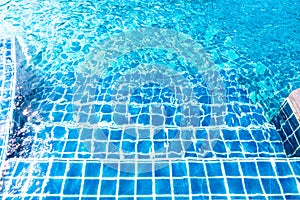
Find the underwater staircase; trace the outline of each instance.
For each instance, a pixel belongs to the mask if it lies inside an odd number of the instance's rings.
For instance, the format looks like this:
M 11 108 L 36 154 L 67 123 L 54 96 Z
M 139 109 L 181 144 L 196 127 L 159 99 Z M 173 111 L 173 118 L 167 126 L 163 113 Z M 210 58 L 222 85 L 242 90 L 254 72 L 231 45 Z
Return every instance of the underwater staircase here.
M 124 89 L 121 96 L 109 90 L 114 78 L 104 79 L 91 77 L 87 74 L 75 73 L 76 80 L 68 82 L 74 74 L 70 73 L 55 74 L 49 82 L 35 92 L 35 96 L 26 107 L 27 116 L 22 112 L 13 112 L 14 91 L 10 92 L 9 116 L 15 120 L 25 119 L 20 129 L 11 127 L 20 123 L 1 120 L 6 123 L 0 134 L 2 181 L 0 188 L 2 199 L 160 199 L 200 199 L 215 198 L 262 199 L 266 198 L 285 199 L 300 199 L 300 158 L 287 158 L 280 136 L 273 126 L 268 123 L 260 106 L 251 104 L 246 89 L 236 87 L 236 74 L 234 69 L 223 69 L 219 73 L 224 83 L 225 101 L 220 104 L 212 104 L 209 94 L 200 92 L 195 97 L 198 101 L 177 101 L 172 103 L 172 99 L 184 98 L 167 90 L 173 86 L 163 87 L 157 83 L 141 85 L 135 91 L 121 97 L 128 91 Z M 8 147 L 9 144 L 19 145 L 14 136 L 8 137 L 12 130 L 26 131 L 21 154 Z M 0 52 L 8 52 L 10 47 L 18 49 L 13 42 L 11 46 L 0 46 Z M 25 65 L 13 64 L 13 69 L 24 71 Z M 9 76 L 4 76 L 4 64 L 0 64 L 2 72 L 1 77 L 3 82 Z M 3 99 L 4 83 L 1 87 L 1 104 L 7 99 Z M 219 114 L 216 118 L 211 114 L 214 110 Z M 52 80 L 60 84 L 53 87 Z M 182 87 L 181 94 L 188 90 Z M 5 61 L 1 53 L 0 60 Z M 2 107 L 1 114 L 6 111 Z M 152 100 L 158 96 L 158 101 Z M 129 102 L 125 107 L 123 102 Z

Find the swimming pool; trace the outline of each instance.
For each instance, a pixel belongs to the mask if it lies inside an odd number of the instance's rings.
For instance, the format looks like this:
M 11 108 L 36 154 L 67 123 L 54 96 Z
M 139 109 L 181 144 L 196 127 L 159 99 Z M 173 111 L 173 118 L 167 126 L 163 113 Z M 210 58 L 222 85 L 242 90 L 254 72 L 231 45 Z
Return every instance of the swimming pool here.
M 299 33 L 299 3 L 276 1 L 253 2 L 247 1 L 143 1 L 53 1 L 36 1 L 26 2 L 6 1 L 1 6 L 1 32 L 1 95 L 4 105 L 1 109 L 1 160 L 2 178 L 1 191 L 4 199 L 141 199 L 272 198 L 278 199 L 299 198 L 299 162 L 297 158 L 288 158 L 280 135 L 268 121 L 276 114 L 282 102 L 292 90 L 299 87 Z

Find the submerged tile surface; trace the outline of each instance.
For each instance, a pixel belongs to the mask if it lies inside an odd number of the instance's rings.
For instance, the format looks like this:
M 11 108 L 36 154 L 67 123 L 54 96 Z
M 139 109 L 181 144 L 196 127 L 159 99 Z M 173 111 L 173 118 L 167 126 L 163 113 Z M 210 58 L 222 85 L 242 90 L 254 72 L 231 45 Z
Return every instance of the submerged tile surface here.
M 68 160 L 54 159 L 50 161 L 44 160 L 32 160 L 14 159 L 10 161 L 10 166 L 6 171 L 7 176 L 4 179 L 4 184 L 3 197 L 17 197 L 22 194 L 24 198 L 28 197 L 32 197 L 40 198 L 39 194 L 44 194 L 48 193 L 46 197 L 95 198 L 97 197 L 114 199 L 118 197 L 155 199 L 159 197 L 164 198 L 172 197 L 177 198 L 223 198 L 277 198 L 275 199 L 299 198 L 299 171 L 300 167 L 298 159 L 286 159 L 280 158 L 272 159 L 260 158 L 252 159 L 207 159 L 206 160 L 180 159 L 176 161 L 165 160 L 147 161 L 118 161 L 82 160 Z M 162 173 L 163 170 L 168 173 Z
M 204 84 L 202 93 L 196 86 L 192 92 L 187 85 L 181 84 L 187 88 L 177 88 L 170 85 L 160 86 L 158 82 L 172 83 L 172 78 L 166 74 L 154 84 L 134 85 L 128 88 L 109 91 L 115 83 L 114 78 L 101 79 L 79 73 L 75 74 L 75 80 L 66 85 L 63 81 L 61 85 L 41 84 L 44 90 L 36 91 L 36 95 L 42 97 L 28 100 L 27 104 L 31 110 L 23 117 L 32 115 L 23 126 L 32 142 L 22 144 L 25 151 L 17 156 L 22 158 L 11 158 L 3 163 L 1 191 L 6 199 L 23 197 L 23 199 L 32 198 L 41 199 L 46 193 L 49 198 L 113 198 L 117 197 L 136 198 L 185 198 L 189 199 L 208 198 L 256 198 L 260 196 L 264 198 L 298 198 L 299 172 L 298 159 L 284 159 L 285 155 L 280 136 L 273 127 L 268 124 L 260 107 L 251 104 L 246 90 L 234 86 L 235 69 L 220 70 L 220 75 L 224 83 L 224 101 L 222 105 L 212 104 L 213 97 Z M 190 99 L 184 102 L 184 95 L 190 94 L 194 92 L 196 103 Z M 16 125 L 22 119 L 22 111 L 14 114 Z M 60 80 L 63 76 L 56 74 L 50 82 Z M 142 76 L 145 71 L 137 69 L 136 75 Z M 201 76 L 194 76 L 195 81 L 201 82 Z M 74 74 L 65 74 L 67 81 Z M 122 70 L 116 67 L 116 71 Z
M 200 93 L 196 87 L 190 91 L 194 99 L 183 101 L 189 86 L 185 88 L 172 86 L 172 77 L 165 75 L 160 79 L 153 79 L 154 82 L 140 86 L 124 82 L 126 89 L 114 88 L 118 77 L 122 76 L 117 74 L 109 78 L 103 79 L 77 73 L 75 80 L 70 86 L 64 84 L 53 87 L 45 85 L 43 90 L 37 91 L 37 95 L 44 95 L 42 99 L 29 102 L 29 114 L 34 114 L 20 131 L 25 130 L 30 142 L 23 147 L 27 150 L 21 154 L 17 151 L 15 156 L 20 157 L 36 156 L 41 157 L 118 159 L 149 158 L 218 157 L 285 157 L 280 136 L 267 122 L 260 107 L 249 103 L 249 98 L 244 90 L 233 87 L 235 70 L 220 70 L 224 84 L 224 102 L 219 105 L 210 103 L 212 96 L 204 84 Z M 146 72 L 136 68 L 135 76 L 140 77 Z M 82 85 L 82 77 L 86 78 L 88 82 Z M 195 81 L 201 82 L 201 76 L 195 77 Z M 129 70 L 124 76 L 134 75 Z M 169 85 L 158 85 L 165 80 Z M 114 70 L 121 71 L 121 67 Z M 32 135 L 36 135 L 34 141 Z M 43 151 L 37 151 L 42 147 Z M 207 99 L 202 99 L 207 95 Z
M 69 2 L 50 1 L 26 2 L 7 1 L 2 6 L 2 19 L 17 27 L 20 35 L 25 38 L 30 58 L 26 62 L 18 51 L 17 85 L 14 115 L 10 122 L 11 135 L 0 135 L 0 148 L 7 156 L 7 161 L 2 160 L 0 191 L 4 199 L 99 199 L 185 199 L 222 198 L 255 199 L 260 198 L 299 199 L 299 159 L 286 159 L 286 154 L 294 153 L 295 146 L 299 144 L 297 137 L 279 133 L 265 119 L 262 106 L 270 117 L 282 97 L 299 83 L 297 77 L 300 73 L 291 73 L 298 67 L 297 46 L 299 39 L 296 28 L 299 23 L 297 16 L 299 6 L 294 2 L 266 2 L 255 5 L 251 2 L 205 1 L 196 3 L 185 1 L 170 3 L 158 1 L 133 1 L 124 3 L 107 1 Z M 293 117 L 288 122 L 292 131 L 296 131 Z M 10 106 L 5 102 L 4 110 L 12 108 L 12 100 Z M 282 143 L 283 134 L 289 139 Z M 9 47 L 4 50 L 10 57 Z M 211 54 L 207 58 L 204 48 Z M 259 105 L 252 104 L 257 101 L 263 103 Z

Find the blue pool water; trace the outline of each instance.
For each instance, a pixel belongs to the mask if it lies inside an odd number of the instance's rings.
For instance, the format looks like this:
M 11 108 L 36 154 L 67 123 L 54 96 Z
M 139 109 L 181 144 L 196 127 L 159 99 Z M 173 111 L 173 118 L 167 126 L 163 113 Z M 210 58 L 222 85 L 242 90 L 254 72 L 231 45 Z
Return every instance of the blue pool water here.
M 0 58 L 1 82 L 0 135 L 1 169 L 0 191 L 4 199 L 202 199 L 224 199 L 228 198 L 249 199 L 300 199 L 300 166 L 298 158 L 288 158 L 281 136 L 269 122 L 279 109 L 281 103 L 293 89 L 300 87 L 299 77 L 300 7 L 299 2 L 279 1 L 236 1 L 232 0 L 210 1 L 81 1 L 52 0 L 44 1 L 33 0 L 29 2 L 21 1 L 5 1 L 0 4 Z
M 103 41 L 111 36 L 125 31 L 145 27 L 165 28 L 184 33 L 203 46 L 213 57 L 215 63 L 222 67 L 238 68 L 238 76 L 237 84 L 246 86 L 249 90 L 252 102 L 260 102 L 264 108 L 268 117 L 272 116 L 283 100 L 292 90 L 299 87 L 298 69 L 299 65 L 299 51 L 298 47 L 299 41 L 299 7 L 297 2 L 268 1 L 258 2 L 225 0 L 220 2 L 212 1 L 190 1 L 186 2 L 176 1 L 172 2 L 166 1 L 159 2 L 151 1 L 105 2 L 66 1 L 28 2 L 24 3 L 12 2 L 2 5 L 2 19 L 14 26 L 22 37 L 26 38 L 25 42 L 28 48 L 28 53 L 32 58 L 29 64 L 35 66 L 35 70 L 40 68 L 42 75 L 44 71 L 69 70 L 83 62 L 83 57 Z

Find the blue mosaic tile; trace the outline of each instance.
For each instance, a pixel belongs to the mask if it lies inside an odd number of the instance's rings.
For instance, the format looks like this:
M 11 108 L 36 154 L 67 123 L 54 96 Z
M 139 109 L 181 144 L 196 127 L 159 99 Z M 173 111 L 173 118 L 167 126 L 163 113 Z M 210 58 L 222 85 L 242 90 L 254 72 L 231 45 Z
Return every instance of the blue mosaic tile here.
M 253 140 L 252 135 L 248 130 L 240 129 L 239 132 L 239 138 L 242 140 Z
M 275 176 L 275 174 L 272 164 L 268 162 L 257 162 L 257 166 L 259 171 L 260 176 Z
M 208 194 L 207 180 L 205 179 L 195 178 L 191 178 L 191 189 L 193 194 Z
M 236 132 L 237 131 L 232 130 L 228 130 L 224 129 L 226 130 L 222 130 L 224 139 L 227 140 L 237 140 L 238 138 Z
M 155 179 L 155 191 L 156 189 L 155 193 L 158 194 L 171 194 L 171 190 L 170 181 L 166 179 L 160 179 L 162 180 L 157 179 L 156 181 Z
M 155 166 L 155 177 L 170 177 L 170 171 L 169 166 L 168 164 L 160 163 L 156 163 Z M 178 173 L 176 172 L 175 174 L 176 167 L 172 168 L 172 174 L 173 176 L 177 176 L 181 177 L 182 176 L 178 174 L 185 174 L 186 176 L 186 171 L 183 170 L 185 169 L 176 168 L 180 171 Z M 181 165 L 177 166 L 177 167 L 181 167 L 179 166 Z
M 293 57 L 297 57 L 289 45 L 276 55 L 271 47 L 287 43 L 279 36 L 273 45 L 274 34 L 262 34 L 256 39 L 266 41 L 265 47 L 249 49 L 247 57 L 242 53 L 246 44 L 231 35 L 253 36 L 251 31 L 262 33 L 252 26 L 244 29 L 235 25 L 250 18 L 260 24 L 267 22 L 279 24 L 275 31 L 280 29 L 282 21 L 277 18 L 289 19 L 289 30 L 294 30 L 297 21 L 293 13 L 297 13 L 293 5 L 288 5 L 289 13 L 275 3 L 259 5 L 255 9 L 259 12 L 248 12 L 247 18 L 240 13 L 254 7 L 245 1 L 241 9 L 229 9 L 226 2 L 196 4 L 184 3 L 168 4 L 164 2 L 140 1 L 138 7 L 136 2 L 125 4 L 102 2 L 87 2 L 75 8 L 70 2 L 50 7 L 43 3 L 25 6 L 21 3 L 9 2 L 4 5 L 4 23 L 13 24 L 21 35 L 26 35 L 25 42 L 28 47 L 28 56 L 23 60 L 18 55 L 18 71 L 21 75 L 17 81 L 23 87 L 18 87 L 19 93 L 24 96 L 15 110 L 13 133 L 9 137 L 9 144 L 2 142 L 0 149 L 8 155 L 8 162 L 16 162 L 5 177 L 5 187 L 4 198 L 45 199 L 44 194 L 50 193 L 50 199 L 115 199 L 116 194 L 121 199 L 170 199 L 271 198 L 278 199 L 298 197 L 298 163 L 281 157 L 297 155 L 296 149 L 299 145 L 299 135 L 296 131 L 298 124 L 289 107 L 283 108 L 281 117 L 288 121 L 283 125 L 286 131 L 276 132 L 263 115 L 266 107 L 276 108 L 275 101 L 284 96 L 282 90 L 290 90 L 276 81 L 286 82 L 292 76 L 297 80 L 296 73 L 290 73 L 289 78 L 283 69 L 279 76 L 269 66 L 282 69 L 298 66 Z M 153 27 L 174 29 L 174 14 L 179 17 L 176 29 L 203 46 L 210 53 L 215 66 L 222 68 L 217 73 L 211 69 L 201 75 L 186 56 L 184 43 L 173 52 L 160 48 L 148 48 L 140 49 L 133 45 L 133 49 L 126 53 L 120 52 L 109 64 L 102 64 L 102 51 L 96 47 L 105 43 L 112 36 L 141 27 Z M 8 72 L 0 83 L 5 100 L 1 102 L 0 117 L 9 115 L 13 103 L 9 97 L 12 93 L 7 89 L 16 88 L 12 80 L 13 64 L 5 65 L 0 64 L 0 70 Z M 213 116 L 213 97 L 207 86 L 215 80 L 221 80 L 224 85 L 224 110 L 216 120 Z M 229 10 L 227 19 L 213 21 L 213 26 L 204 26 L 195 10 L 211 11 L 212 7 L 218 19 L 220 13 Z M 0 62 L 13 62 L 14 39 L 0 40 L 0 56 L 5 56 Z M 50 24 L 57 34 L 52 35 L 45 19 L 51 19 L 54 12 L 58 15 L 57 21 Z M 153 76 L 158 68 L 150 66 L 158 63 L 167 66 L 163 75 Z M 189 99 L 193 88 L 195 105 L 189 108 L 181 95 Z M 273 10 L 276 16 L 266 20 L 270 15 L 259 15 L 262 10 Z M 116 54 L 109 47 L 125 41 L 121 40 L 112 43 L 104 50 Z M 21 26 L 19 18 L 18 16 L 29 24 L 25 27 Z M 222 125 L 221 132 L 215 130 L 214 123 Z M 237 46 L 238 52 L 229 46 L 233 41 Z M 25 195 L 20 185 L 28 186 Z M 148 81 L 140 84 L 138 76 Z M 23 134 L 22 140 L 13 134 Z M 71 17 L 64 22 L 63 15 Z M 192 21 L 186 13 L 192 13 Z M 133 80 L 127 85 L 127 77 Z M 280 17 L 283 12 L 289 17 Z M 268 41 L 261 36 L 268 35 Z M 291 52 L 287 59 L 285 52 Z M 95 65 L 95 72 L 89 71 Z M 186 20 L 194 23 L 181 23 Z M 140 38 L 135 34 L 134 41 Z M 187 79 L 188 84 L 180 82 Z M 142 68 L 143 63 L 150 65 Z M 163 43 L 169 44 L 167 38 Z M 253 105 L 257 101 L 262 104 Z M 1 161 L 5 158 L 1 153 Z M 236 62 L 240 67 L 235 67 Z
M 102 172 L 102 176 L 105 177 L 117 177 L 118 173 L 119 172 L 115 169 L 119 169 L 118 168 L 117 164 L 114 163 L 111 163 L 103 165 Z
M 139 199 L 152 200 L 154 199 L 151 197 L 143 197 L 145 198 L 142 197 L 140 198 L 136 198 Z
M 247 192 L 247 194 L 263 194 L 262 188 L 261 188 L 259 180 L 252 178 L 246 178 L 245 177 L 244 182 L 247 187 L 245 188 Z M 253 197 L 255 198 L 259 198 L 259 196 L 255 196 L 257 197 Z
M 296 193 L 298 192 L 296 187 L 289 187 L 292 185 L 297 185 L 296 181 L 298 181 L 294 178 L 279 178 L 279 182 L 281 187 L 282 187 L 283 191 L 285 194 L 292 193 Z
M 44 180 L 42 179 L 34 179 L 32 180 L 31 180 L 29 184 L 30 184 L 30 186 L 26 192 L 28 194 L 38 194 L 42 192 L 41 190 L 43 189 L 39 187 L 36 187 L 36 185 L 42 185 Z
M 190 177 L 205 177 L 205 174 L 204 167 L 203 163 L 194 162 L 190 162 L 189 165 L 189 173 Z
M 278 176 L 285 176 L 292 175 L 292 172 L 287 162 L 277 162 L 276 165 L 276 171 Z
M 137 184 L 136 188 L 137 192 L 137 195 L 151 195 L 153 194 L 152 191 L 153 193 L 152 188 L 152 180 L 150 179 L 146 180 L 148 179 L 144 180 L 137 180 Z
M 63 179 L 53 178 L 52 178 L 48 180 L 44 190 L 44 193 L 55 194 L 60 194 L 63 187 L 62 186 Z
M 68 167 L 67 176 L 70 177 L 81 177 L 82 175 L 82 164 L 80 163 L 70 163 L 70 165 Z
M 242 179 L 234 178 L 227 178 L 227 182 L 229 187 L 229 193 L 232 194 L 243 194 L 245 193 L 243 187 Z
M 173 190 L 175 195 L 188 195 L 189 193 L 189 183 L 187 178 L 185 179 L 174 179 L 173 182 L 173 188 L 174 186 Z
M 211 193 L 216 194 L 226 194 L 225 184 L 224 183 L 224 179 L 218 178 L 210 178 L 209 181 L 209 186 Z
M 258 176 L 257 169 L 255 163 L 251 162 L 243 162 L 241 163 L 240 163 L 242 171 L 245 177 L 246 176 Z
M 239 176 L 241 175 L 239 170 L 237 170 L 239 166 L 238 167 L 238 163 L 232 162 L 224 162 L 224 166 L 225 172 L 227 176 Z
M 175 177 L 182 177 L 187 176 L 187 172 L 186 165 L 185 163 L 178 162 L 180 163 L 172 163 L 172 175 Z
M 64 187 L 63 194 L 70 195 L 79 195 L 80 193 L 81 183 L 81 179 L 66 179 L 64 185 Z
M 29 169 L 30 163 L 24 163 L 22 162 L 18 164 L 15 171 L 14 175 L 15 177 L 20 176 L 24 176 L 28 175 L 28 172 L 26 170 L 28 167 Z
M 100 200 L 112 200 L 116 198 L 113 197 L 101 197 Z
M 120 185 L 118 194 L 121 195 L 134 195 L 134 188 L 135 182 L 132 180 L 128 180 L 124 179 L 126 180 L 121 180 L 119 181 L 119 185 Z M 123 186 L 125 186 L 126 184 L 126 187 L 121 187 Z
M 281 194 L 280 188 L 278 183 L 276 179 L 268 178 L 270 179 L 262 178 L 262 184 L 264 188 L 265 193 L 268 194 Z
M 57 200 L 61 197 L 57 196 L 52 196 L 49 198 L 55 199 L 53 200 Z M 48 199 L 48 197 L 44 197 L 41 199 Z M 41 197 L 36 197 L 39 198 Z
M 64 162 L 53 162 L 51 167 L 50 174 L 52 176 L 64 176 L 66 168 L 66 163 Z
M 211 177 L 216 176 L 222 176 L 221 164 L 219 163 L 206 163 L 206 167 L 207 175 Z
M 102 180 L 101 183 L 100 195 L 115 195 L 116 193 L 116 180 Z
M 120 168 L 121 172 L 120 173 L 120 177 L 134 177 L 135 175 L 135 173 L 131 170 L 135 168 L 135 165 L 132 163 L 120 163 Z

